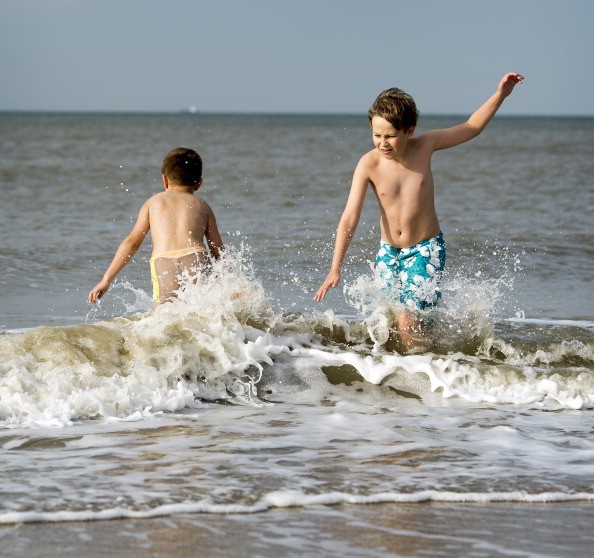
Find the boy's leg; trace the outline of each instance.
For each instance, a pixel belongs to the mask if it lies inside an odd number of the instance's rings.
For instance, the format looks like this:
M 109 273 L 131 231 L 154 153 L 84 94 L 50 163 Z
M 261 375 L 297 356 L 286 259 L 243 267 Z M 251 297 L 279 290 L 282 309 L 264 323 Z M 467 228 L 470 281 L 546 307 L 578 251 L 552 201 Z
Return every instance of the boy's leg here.
M 435 307 L 441 297 L 439 285 L 446 261 L 446 247 L 441 232 L 439 235 L 406 249 L 402 249 L 401 253 L 400 264 L 402 271 L 400 275 L 402 286 L 400 299 L 409 308 L 423 310 Z
M 441 234 L 402 251 L 400 263 L 402 271 L 399 276 L 402 282 L 400 300 L 408 308 L 400 313 L 396 321 L 400 340 L 406 352 L 426 350 L 427 342 L 422 330 L 422 319 L 420 314 L 417 310 L 422 311 L 435 307 L 441 296 L 439 288 L 439 282 L 445 266 L 446 252 L 445 242 Z
M 418 352 L 427 350 L 427 341 L 422 330 L 422 325 L 421 316 L 416 312 L 408 310 L 404 310 L 397 315 L 396 322 L 396 328 L 398 332 L 398 338 L 405 353 Z
M 376 278 L 380 285 L 380 289 L 390 295 L 398 290 L 399 280 L 398 274 L 399 272 L 399 249 L 395 248 L 383 241 L 381 241 L 379 250 L 376 256 L 375 263 L 375 272 Z
M 406 352 L 426 350 L 427 344 L 422 329 L 422 319 L 419 311 L 434 307 L 440 298 L 439 281 L 445 265 L 446 248 L 442 233 L 434 237 L 409 248 L 397 249 L 382 241 L 376 258 L 375 267 L 377 277 L 383 290 L 394 294 L 406 308 L 397 315 L 395 325 L 401 345 Z
M 403 250 L 393 247 L 382 241 L 375 262 L 375 273 L 381 289 L 392 298 L 406 305 L 409 291 L 406 279 L 408 274 L 404 267 L 401 257 Z M 405 310 L 397 314 L 393 327 L 397 330 L 398 341 L 404 352 L 408 352 L 419 349 L 423 341 L 421 328 L 420 317 L 417 312 Z M 409 303 L 415 309 L 417 304 Z M 409 255 L 407 262 L 413 261 Z M 410 248 L 405 252 L 409 254 Z

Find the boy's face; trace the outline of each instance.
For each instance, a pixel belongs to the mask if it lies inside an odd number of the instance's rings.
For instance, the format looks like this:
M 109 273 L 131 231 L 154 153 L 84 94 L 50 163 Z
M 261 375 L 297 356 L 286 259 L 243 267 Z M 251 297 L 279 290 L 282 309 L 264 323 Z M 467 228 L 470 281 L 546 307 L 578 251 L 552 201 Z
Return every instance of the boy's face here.
M 373 143 L 379 151 L 383 157 L 390 159 L 401 152 L 406 146 L 409 138 L 414 131 L 414 127 L 406 131 L 402 130 L 398 130 L 390 123 L 382 117 L 378 116 L 374 116 L 371 123 Z

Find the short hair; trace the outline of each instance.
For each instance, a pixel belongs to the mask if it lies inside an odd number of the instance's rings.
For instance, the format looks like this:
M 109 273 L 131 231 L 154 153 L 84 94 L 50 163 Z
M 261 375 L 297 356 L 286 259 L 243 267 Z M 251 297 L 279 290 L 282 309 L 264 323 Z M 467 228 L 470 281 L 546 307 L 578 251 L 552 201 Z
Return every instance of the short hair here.
M 373 116 L 378 116 L 383 118 L 395 127 L 396 130 L 407 130 L 416 126 L 419 114 L 418 110 L 412 96 L 397 88 L 389 88 L 379 94 L 368 112 L 369 121 L 371 124 Z
M 162 165 L 162 174 L 166 176 L 172 184 L 187 186 L 193 186 L 197 184 L 202 177 L 202 160 L 200 156 L 196 151 L 186 148 L 180 147 L 172 150 L 164 157 Z

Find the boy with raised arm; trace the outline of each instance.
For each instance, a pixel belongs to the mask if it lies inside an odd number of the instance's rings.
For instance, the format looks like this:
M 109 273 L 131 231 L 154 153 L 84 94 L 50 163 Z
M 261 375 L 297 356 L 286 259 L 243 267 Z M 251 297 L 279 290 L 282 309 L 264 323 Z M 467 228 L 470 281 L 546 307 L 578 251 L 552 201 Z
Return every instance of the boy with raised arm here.
M 186 278 L 195 276 L 197 272 L 208 266 L 208 248 L 215 259 L 219 259 L 224 248 L 217 226 L 214 213 L 206 202 L 194 194 L 203 183 L 201 157 L 196 151 L 184 148 L 175 148 L 166 155 L 162 164 L 162 176 L 164 191 L 153 196 L 142 205 L 137 221 L 132 230 L 119 246 L 101 281 L 88 294 L 89 303 L 94 304 L 105 294 L 113 280 L 136 253 L 150 230 L 152 237 L 153 248 L 150 264 L 154 300 L 159 303 L 173 298 Z
M 331 270 L 313 298 L 321 302 L 329 289 L 337 286 L 340 280 L 341 266 L 360 217 L 367 188 L 370 184 L 378 202 L 380 213 L 381 237 L 380 248 L 376 258 L 376 274 L 385 291 L 397 293 L 398 300 L 406 307 L 395 320 L 401 343 L 408 352 L 419 347 L 422 341 L 418 311 L 434 307 L 440 298 L 439 281 L 445 265 L 446 248 L 434 205 L 434 183 L 430 164 L 433 152 L 460 145 L 479 135 L 517 84 L 523 82 L 523 75 L 508 72 L 501 80 L 495 93 L 462 124 L 448 128 L 429 131 L 413 138 L 418 116 L 418 110 L 411 96 L 394 87 L 379 94 L 368 113 L 375 148 L 361 158 L 354 172 L 350 192 L 337 230 Z

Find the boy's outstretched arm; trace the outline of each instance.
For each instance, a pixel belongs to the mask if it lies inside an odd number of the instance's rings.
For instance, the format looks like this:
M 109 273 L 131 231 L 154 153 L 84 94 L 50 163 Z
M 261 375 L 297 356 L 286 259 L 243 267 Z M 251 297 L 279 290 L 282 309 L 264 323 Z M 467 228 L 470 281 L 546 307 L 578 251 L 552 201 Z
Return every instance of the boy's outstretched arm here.
M 510 95 L 516 85 L 523 82 L 524 77 L 517 73 L 511 72 L 504 75 L 499 84 L 496 92 L 480 107 L 475 111 L 465 123 L 445 129 L 426 132 L 424 136 L 432 139 L 434 144 L 433 150 L 440 150 L 456 146 L 472 139 L 481 133 L 493 117 L 502 104 L 506 97 Z
M 107 292 L 113 280 L 125 266 L 135 254 L 144 240 L 150 228 L 147 201 L 141 209 L 136 223 L 129 235 L 122 241 L 117 250 L 101 281 L 89 292 L 88 299 L 88 303 L 95 304 Z

